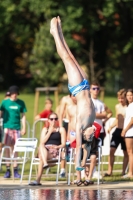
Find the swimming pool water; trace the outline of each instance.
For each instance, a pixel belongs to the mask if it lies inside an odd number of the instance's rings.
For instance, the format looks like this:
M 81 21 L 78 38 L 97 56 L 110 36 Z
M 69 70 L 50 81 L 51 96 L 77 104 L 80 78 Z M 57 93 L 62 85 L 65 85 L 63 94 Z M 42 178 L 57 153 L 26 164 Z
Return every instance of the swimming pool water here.
M 133 190 L 124 190 L 120 189 L 110 190 L 106 189 L 96 190 L 88 189 L 90 188 L 84 189 L 66 189 L 68 190 L 61 189 L 57 189 L 53 190 L 49 189 L 42 189 L 44 188 L 38 189 L 33 189 L 35 188 L 31 189 L 15 189 L 17 190 L 11 189 L 0 189 L 0 200 L 132 200 L 133 198 Z

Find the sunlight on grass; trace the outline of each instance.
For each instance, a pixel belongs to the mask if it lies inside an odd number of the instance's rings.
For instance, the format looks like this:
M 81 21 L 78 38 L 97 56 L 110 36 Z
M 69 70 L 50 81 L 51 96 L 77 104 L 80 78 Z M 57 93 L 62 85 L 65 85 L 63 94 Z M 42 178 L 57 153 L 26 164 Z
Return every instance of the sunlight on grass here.
M 34 94 L 22 94 L 20 91 L 20 96 L 17 97 L 21 99 L 25 102 L 27 109 L 26 118 L 30 125 L 30 129 L 32 130 L 34 119 L 33 121 L 34 107 L 34 98 L 35 98 Z M 104 178 L 104 181 L 108 182 L 121 181 L 132 181 L 133 179 L 122 179 L 121 176 L 122 166 L 120 165 L 114 165 L 114 171 L 113 176 Z M 106 97 L 105 95 L 104 102 L 113 112 L 113 116 L 115 116 L 115 105 L 117 102 L 117 98 L 113 97 Z M 44 174 L 42 178 L 42 180 L 47 180 L 52 181 L 56 180 L 56 167 L 52 167 L 51 169 L 50 167 L 50 172 L 51 176 L 47 176 Z M 42 111 L 44 107 L 44 102 L 46 98 L 47 98 L 45 94 L 41 94 L 39 100 L 39 105 L 38 112 Z M 35 137 L 39 140 L 42 127 L 42 126 L 39 125 L 36 129 L 35 133 Z M 27 164 L 26 162 L 24 174 L 25 175 L 26 175 L 26 179 L 28 179 L 30 165 L 29 161 Z M 6 170 L 6 168 L 3 164 L 2 169 L 0 172 L 0 176 L 3 176 Z M 0 93 L 0 100 L 2 101 L 4 97 L 5 93 Z M 32 176 L 36 177 L 35 169 L 33 166 L 33 169 Z M 104 171 L 108 170 L 107 169 L 107 165 L 104 165 L 103 168 Z M 50 93 L 50 98 L 54 100 L 54 96 L 51 94 Z M 21 165 L 19 165 L 20 170 L 19 173 L 21 173 Z M 54 102 L 53 109 L 54 111 L 55 109 L 55 104 Z M 119 170 L 121 172 L 115 172 L 115 170 Z M 61 180 L 66 180 L 65 178 L 63 179 L 58 179 Z M 60 97 L 64 95 L 60 94 Z M 33 132 L 31 130 L 31 136 Z M 39 146 L 39 142 L 38 140 L 38 144 Z M 25 180 L 25 176 L 24 175 L 24 177 Z M 121 157 L 120 159 L 122 159 Z M 53 173 L 53 177 L 52 175 Z M 107 161 L 107 158 L 106 159 Z

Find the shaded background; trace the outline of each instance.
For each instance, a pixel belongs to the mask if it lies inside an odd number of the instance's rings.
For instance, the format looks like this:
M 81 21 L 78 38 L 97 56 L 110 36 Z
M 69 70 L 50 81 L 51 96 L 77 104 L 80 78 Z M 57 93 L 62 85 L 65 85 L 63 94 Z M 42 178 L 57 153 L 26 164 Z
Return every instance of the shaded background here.
M 63 30 L 66 40 L 74 55 L 82 67 L 86 70 L 90 82 L 96 79 L 98 81 L 108 94 L 112 94 L 121 88 L 129 88 L 133 87 L 133 5 L 133 0 L 80 0 L 75 1 L 71 0 L 5 0 L 0 2 L 0 91 L 5 90 L 12 84 L 17 84 L 20 88 L 26 92 L 33 92 L 35 88 L 39 86 L 43 87 L 48 86 L 59 86 L 63 90 L 66 86 L 67 78 L 63 64 L 56 52 L 55 45 L 53 38 L 49 32 L 51 18 L 58 15 L 61 17 Z

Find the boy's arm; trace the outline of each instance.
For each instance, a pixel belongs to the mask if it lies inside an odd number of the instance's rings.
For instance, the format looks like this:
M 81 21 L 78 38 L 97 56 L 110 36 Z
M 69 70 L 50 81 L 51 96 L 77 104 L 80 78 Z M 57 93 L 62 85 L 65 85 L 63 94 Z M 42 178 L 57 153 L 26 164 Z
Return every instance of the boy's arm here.
M 104 111 L 100 113 L 96 113 L 96 118 L 98 119 L 102 119 L 106 118 L 107 114 L 106 115 L 106 111 Z
M 2 118 L 3 113 L 4 112 L 0 110 L 0 118 Z
M 21 135 L 25 135 L 26 133 L 26 118 L 25 113 L 22 113 L 21 123 L 22 123 Z
M 59 119 L 59 123 L 61 127 L 62 125 L 62 123 L 65 110 L 66 106 L 66 103 L 65 98 L 62 98 L 60 105 Z
M 117 108 L 117 104 L 115 107 L 116 117 L 112 124 L 110 126 L 108 130 L 107 131 L 109 134 L 112 129 L 113 128 L 118 125 L 118 116 L 117 112 L 118 114 Z
M 112 117 L 113 113 L 105 104 L 106 117 L 104 120 L 104 124 L 105 123 L 109 120 L 108 119 Z

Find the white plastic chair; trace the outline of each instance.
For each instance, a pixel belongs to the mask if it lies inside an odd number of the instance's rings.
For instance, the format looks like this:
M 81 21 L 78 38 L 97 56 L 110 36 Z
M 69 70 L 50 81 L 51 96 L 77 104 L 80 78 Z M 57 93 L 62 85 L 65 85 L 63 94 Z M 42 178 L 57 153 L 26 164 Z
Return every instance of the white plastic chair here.
M 38 131 L 40 132 L 38 133 L 41 133 L 43 126 L 42 122 L 43 124 L 45 122 L 49 119 L 45 118 L 41 118 L 37 120 L 33 123 L 32 133 L 32 137 L 34 137 L 32 138 L 37 137 L 36 134 L 36 129 L 38 123 L 40 123 L 39 126 L 40 124 L 39 129 L 40 130 L 37 130 Z M 40 134 L 38 135 L 40 136 Z M 38 137 L 38 139 L 39 139 L 39 138 Z
M 26 132 L 27 138 L 28 138 L 32 137 L 30 135 L 30 125 L 28 121 L 26 119 Z
M 0 161 L 0 169 L 2 164 L 6 164 L 7 162 L 11 164 L 12 169 L 12 173 L 13 179 L 14 181 L 14 177 L 13 164 L 15 160 L 17 164 L 22 164 L 21 176 L 20 183 L 22 182 L 24 170 L 25 164 L 28 160 L 31 160 L 32 161 L 34 156 L 35 148 L 36 150 L 38 140 L 35 138 L 18 138 L 15 143 L 13 152 L 12 153 L 11 147 L 7 146 L 4 146 L 2 149 Z M 10 158 L 4 156 L 5 149 L 9 149 L 10 153 Z M 21 153 L 23 157 L 15 157 L 15 154 L 16 152 Z M 29 156 L 29 152 L 33 153 L 32 154 L 31 159 Z
M 58 184 L 59 173 L 61 161 L 61 154 L 63 149 L 64 151 L 64 147 L 62 150 L 60 147 L 59 152 L 59 154 L 58 159 L 54 158 L 50 160 L 46 161 L 48 162 L 49 165 L 50 163 L 50 167 L 53 166 L 57 165 L 56 181 L 57 186 Z M 30 169 L 29 178 L 29 182 L 30 184 L 32 173 L 32 171 L 33 165 L 35 166 L 40 164 L 39 163 L 40 159 L 35 157 L 35 154 L 31 161 Z M 49 167 L 46 172 L 46 175 L 48 173 L 49 169 Z M 37 170 L 36 173 L 37 175 Z

